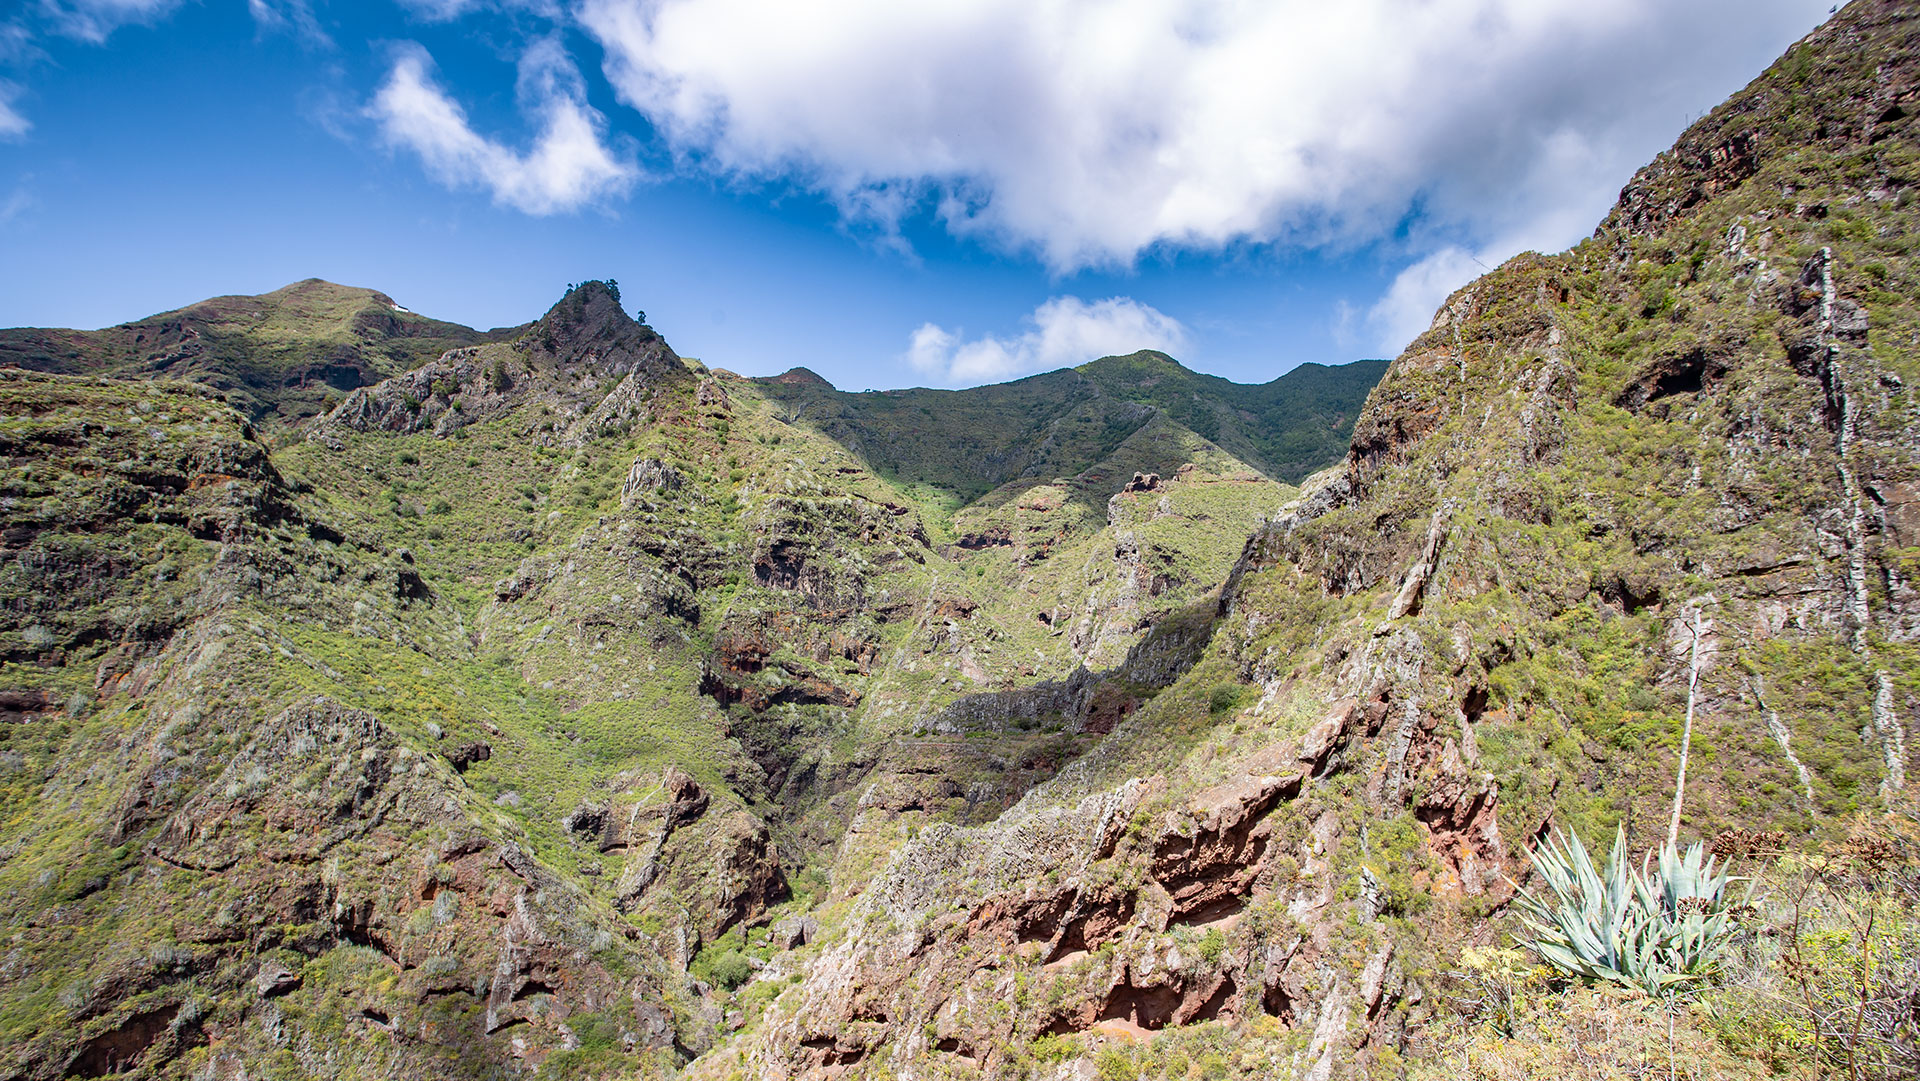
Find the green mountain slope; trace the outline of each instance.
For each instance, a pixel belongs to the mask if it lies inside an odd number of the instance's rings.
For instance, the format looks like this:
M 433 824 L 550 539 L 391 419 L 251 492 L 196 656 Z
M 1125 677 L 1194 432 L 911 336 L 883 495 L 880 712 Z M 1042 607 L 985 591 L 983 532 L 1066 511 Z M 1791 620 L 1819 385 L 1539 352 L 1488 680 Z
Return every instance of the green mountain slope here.
M 1294 483 L 1337 460 L 1345 452 L 1348 433 L 1366 395 L 1388 367 L 1385 361 L 1361 360 L 1338 366 L 1303 364 L 1269 383 L 1243 386 L 1218 377 L 1189 371 L 1163 354 L 1146 351 L 1123 357 L 1102 358 L 1076 369 L 1113 397 L 1154 406 L 1179 423 L 1278 480 Z
M 1293 492 L 1150 406 L 1120 403 L 1124 419 L 1040 476 L 996 475 L 981 499 L 963 506 L 942 486 L 899 485 L 760 382 L 684 363 L 601 283 L 584 284 L 531 326 L 354 390 L 273 455 L 216 392 L 172 380 L 7 372 L 6 695 L 8 726 L 7 920 L 43 929 L 20 939 L 37 975 L 0 986 L 9 1070 L 24 1076 L 91 1075 L 132 1067 L 172 1074 L 268 1063 L 289 1074 L 487 1076 L 493 1063 L 520 1060 L 556 1071 L 672 1064 L 713 1045 L 701 979 L 742 947 L 744 928 L 797 918 L 821 938 L 844 926 L 852 864 L 878 865 L 921 816 L 985 823 L 1098 740 L 1187 664 L 1244 536 Z M 607 1011 L 616 986 L 633 1012 Z M 1004 405 L 1018 392 L 966 394 Z
M 1074 474 L 1106 456 L 1156 411 L 1276 480 L 1291 484 L 1341 456 L 1354 416 L 1386 364 L 1365 360 L 1338 367 L 1305 364 L 1268 384 L 1245 386 L 1189 371 L 1161 353 L 1142 352 L 1006 383 L 958 391 L 922 389 L 843 393 L 805 369 L 755 381 L 765 395 L 781 404 L 785 420 L 809 423 L 843 443 L 889 479 L 964 503 L 1013 478 Z
M 190 380 L 219 390 L 251 419 L 299 420 L 331 407 L 343 393 L 415 367 L 451 348 L 496 339 L 512 331 L 486 333 L 409 313 L 382 293 L 309 279 L 263 295 L 220 297 L 138 321 L 96 331 L 23 328 L 0 330 L 0 365 L 56 373 Z
M 1561 255 L 1519 257 L 1455 294 L 1368 397 L 1345 462 L 1304 482 L 1301 497 L 1254 534 L 1188 666 L 1102 739 L 990 825 L 922 829 L 859 894 L 855 923 L 739 1043 L 738 1058 L 704 1057 L 694 1075 L 804 1076 L 809 1071 L 1007 1077 L 1054 1076 L 1460 1076 L 1632 1073 L 1647 1047 L 1702 1077 L 1769 1077 L 1834 1066 L 1892 1078 L 1912 1069 L 1899 1020 L 1876 1021 L 1873 1065 L 1778 997 L 1795 977 L 1757 936 L 1710 1004 L 1634 1012 L 1555 995 L 1526 1030 L 1496 981 L 1527 978 L 1493 958 L 1522 930 L 1505 912 L 1533 841 L 1557 826 L 1599 839 L 1623 825 L 1637 850 L 1666 836 L 1685 716 L 1693 714 L 1681 838 L 1718 836 L 1737 854 L 1842 837 L 1866 814 L 1912 824 L 1920 694 L 1911 552 L 1916 439 L 1912 206 L 1920 42 L 1911 5 L 1860 2 L 1839 15 L 1638 175 L 1594 238 Z M 1858 928 L 1822 923 L 1827 942 L 1905 957 L 1913 927 L 1911 847 L 1881 840 L 1879 879 L 1848 879 L 1891 929 L 1871 948 Z M 1749 917 L 1764 935 L 1799 935 L 1793 903 L 1772 897 Z M 1873 976 L 1894 1000 L 1907 993 L 1896 965 Z

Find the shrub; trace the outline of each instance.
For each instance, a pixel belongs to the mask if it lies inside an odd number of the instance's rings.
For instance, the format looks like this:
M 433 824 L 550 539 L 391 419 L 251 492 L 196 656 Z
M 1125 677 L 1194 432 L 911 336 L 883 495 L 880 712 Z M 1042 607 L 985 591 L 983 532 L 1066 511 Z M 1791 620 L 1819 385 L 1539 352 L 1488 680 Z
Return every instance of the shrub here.
M 1209 712 L 1217 716 L 1231 711 L 1239 705 L 1243 689 L 1236 683 L 1220 683 L 1213 688 L 1208 699 Z
M 1871 1080 L 1920 1077 L 1920 897 L 1920 825 L 1904 815 L 1856 821 L 1843 841 L 1829 842 L 1813 852 L 1785 854 L 1773 863 L 1759 917 L 1772 932 L 1744 939 L 1729 964 L 1727 986 L 1703 998 L 1705 1016 L 1730 1051 L 1760 1063 L 1774 1075 L 1835 1076 Z
M 737 951 L 727 951 L 715 959 L 712 969 L 716 982 L 725 988 L 732 989 L 745 982 L 751 976 L 752 970 L 746 955 Z
M 1225 936 L 1217 926 L 1208 930 L 1199 943 L 1199 952 L 1203 961 L 1210 967 L 1218 965 L 1225 951 L 1227 943 Z
M 1036 1038 L 1029 1047 L 1029 1057 L 1036 1062 L 1045 1063 L 1053 1063 L 1062 1062 L 1077 1056 L 1080 1050 L 1078 1043 L 1068 1036 L 1060 1034 L 1047 1034 Z
M 1095 1059 L 1096 1075 L 1101 1081 L 1134 1081 L 1141 1075 L 1131 1056 L 1113 1046 L 1105 1046 L 1099 1051 Z
M 707 981 L 726 990 L 733 990 L 748 980 L 753 972 L 747 956 L 739 950 L 730 948 L 717 952 L 709 958 L 701 958 Z
M 1429 1026 L 1409 1052 L 1408 1081 L 1528 1081 L 1542 1077 L 1562 1081 L 1617 1081 L 1628 1078 L 1686 1081 L 1760 1081 L 1777 1075 L 1724 1047 L 1692 1008 L 1661 999 L 1651 999 L 1612 985 L 1521 994 L 1496 1015 L 1454 1019 Z

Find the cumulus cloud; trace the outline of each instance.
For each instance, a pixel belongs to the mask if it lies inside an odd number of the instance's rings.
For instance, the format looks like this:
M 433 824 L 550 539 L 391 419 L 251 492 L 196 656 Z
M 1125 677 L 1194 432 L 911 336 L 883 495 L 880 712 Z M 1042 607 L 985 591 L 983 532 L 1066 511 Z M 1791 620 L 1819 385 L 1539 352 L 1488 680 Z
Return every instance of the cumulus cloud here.
M 1179 321 L 1131 298 L 1115 297 L 1089 303 L 1071 295 L 1049 299 L 1026 318 L 1029 330 L 1010 338 L 987 336 L 965 341 L 959 333 L 928 322 L 914 331 L 903 359 L 917 371 L 944 384 L 974 385 L 1083 363 L 1104 356 L 1154 349 L 1174 354 L 1185 350 L 1188 333 Z
M 557 40 L 548 37 L 531 46 L 520 61 L 518 90 L 522 110 L 542 126 L 531 148 L 523 154 L 474 131 L 461 107 L 433 79 L 431 57 L 417 44 L 400 49 L 388 78 L 367 109 L 387 142 L 416 152 L 431 173 L 449 186 L 484 188 L 496 202 L 538 216 L 573 210 L 627 191 L 639 177 L 637 167 L 610 147 L 605 137 L 605 118 L 588 104 L 581 76 Z
M 41 6 L 54 28 L 62 34 L 95 43 L 103 42 L 115 29 L 125 25 L 152 21 L 168 13 L 179 4 L 180 0 L 41 0 Z
M 1588 224 L 1633 167 L 1671 140 L 1690 113 L 1717 101 L 1825 15 L 1829 0 L 1356 0 L 930 0 L 905 5 L 894 0 L 583 0 L 576 14 L 607 51 L 606 70 L 624 101 L 643 112 L 685 157 L 727 174 L 796 180 L 831 195 L 848 215 L 899 213 L 900 204 L 931 209 L 954 232 L 1036 252 L 1056 271 L 1129 262 L 1156 246 L 1209 249 L 1247 240 L 1327 245 L 1372 242 L 1417 228 L 1484 241 L 1579 206 Z
M 31 128 L 31 122 L 16 108 L 15 104 L 22 92 L 22 88 L 17 84 L 6 80 L 0 80 L 0 140 L 18 139 L 24 136 Z

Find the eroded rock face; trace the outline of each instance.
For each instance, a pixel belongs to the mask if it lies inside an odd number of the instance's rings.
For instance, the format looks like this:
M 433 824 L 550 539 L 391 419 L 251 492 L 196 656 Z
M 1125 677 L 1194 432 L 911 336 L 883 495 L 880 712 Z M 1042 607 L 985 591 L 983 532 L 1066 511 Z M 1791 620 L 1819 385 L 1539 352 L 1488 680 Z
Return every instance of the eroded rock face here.
M 630 507 L 646 498 L 651 494 L 676 491 L 685 485 L 685 478 L 679 471 L 657 459 L 642 458 L 636 460 L 629 471 L 621 491 L 621 502 L 624 507 Z
M 691 377 L 674 353 L 651 329 L 627 316 L 603 283 L 589 282 L 575 289 L 516 342 L 460 347 L 417 369 L 355 390 L 310 429 L 309 438 L 337 448 L 349 433 L 383 432 L 402 434 L 425 431 L 444 437 L 468 425 L 500 417 L 534 403 L 564 422 L 525 432 L 527 438 L 576 447 L 594 435 L 648 421 L 662 392 Z
M 756 922 L 788 894 L 784 874 L 765 822 L 731 800 L 720 803 L 687 773 L 671 767 L 662 774 L 631 778 L 601 800 L 581 802 L 561 823 L 580 845 L 605 856 L 602 875 L 610 886 L 612 902 L 623 912 L 651 915 L 682 928 L 677 938 L 687 952 L 720 938 L 737 925 Z
M 151 1067 L 159 1060 L 172 1057 L 196 1041 L 191 1032 L 184 1038 L 177 1035 L 172 1023 L 179 1013 L 178 1003 L 133 1013 L 121 1020 L 117 1025 L 88 1039 L 66 1066 L 65 1076 L 91 1078 L 132 1072 L 145 1065 Z
M 255 949 L 279 949 L 283 958 L 263 963 L 251 981 L 261 998 L 304 995 L 307 980 L 295 963 L 326 964 L 333 950 L 359 948 L 370 966 L 398 983 L 401 992 L 370 1000 L 366 1009 L 391 1031 L 408 1031 L 429 1060 L 435 1045 L 458 1047 L 477 1037 L 513 1032 L 515 1053 L 536 1059 L 566 1043 L 567 1017 L 617 1006 L 641 990 L 593 958 L 630 933 L 522 849 L 490 840 L 469 825 L 456 774 L 432 758 L 409 751 L 371 714 L 313 697 L 264 724 L 221 774 L 169 818 L 147 847 L 156 859 L 183 872 L 244 877 L 248 892 L 225 917 L 235 929 L 253 928 Z M 432 1021 L 419 1007 L 429 1003 L 480 1012 L 476 1031 Z M 443 831 L 448 840 L 409 854 L 408 835 Z M 669 1045 L 671 1029 L 652 1034 L 656 1047 Z M 632 1014 L 625 1022 L 634 1027 L 659 1016 Z M 271 929 L 306 927 L 293 939 Z
M 1379 743 L 1367 727 L 1385 704 L 1350 699 L 1333 705 L 1295 739 L 1225 763 L 1222 782 L 1177 799 L 1164 783 L 1135 780 L 1072 805 L 1017 809 L 993 825 L 970 830 L 931 830 L 909 845 L 861 898 L 854 922 L 866 930 L 830 946 L 809 969 L 796 997 L 745 1050 L 763 1076 L 808 1077 L 850 1065 L 897 1073 L 965 1059 L 989 1077 L 1012 1069 L 1011 1049 L 1048 1034 L 1128 1041 L 1171 1027 L 1214 1021 L 1229 1024 L 1264 1014 L 1311 1035 L 1291 1062 L 1303 1073 L 1341 1068 L 1369 1046 L 1402 1040 L 1398 1011 L 1408 984 L 1376 906 L 1338 899 L 1335 854 L 1365 842 L 1344 832 L 1329 769 L 1342 747 Z M 1354 911 L 1363 929 L 1364 961 L 1350 971 L 1342 961 Z
M 1247 773 L 1237 780 L 1197 793 L 1189 802 L 1187 814 L 1155 842 L 1149 871 L 1171 901 L 1167 922 L 1205 922 L 1205 916 L 1237 909 L 1264 867 L 1271 829 L 1262 825 L 1277 802 L 1298 791 L 1306 770 L 1273 754 L 1247 764 Z M 1311 753 L 1304 748 L 1295 757 Z

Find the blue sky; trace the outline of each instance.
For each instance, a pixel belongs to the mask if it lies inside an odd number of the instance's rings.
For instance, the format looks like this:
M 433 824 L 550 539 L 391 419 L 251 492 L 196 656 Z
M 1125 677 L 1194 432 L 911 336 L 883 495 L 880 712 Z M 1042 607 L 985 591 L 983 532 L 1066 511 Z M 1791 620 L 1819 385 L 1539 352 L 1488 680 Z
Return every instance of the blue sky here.
M 1394 355 L 1451 289 L 1521 249 L 1560 250 L 1590 232 L 1633 170 L 1827 15 L 1828 0 L 1352 0 L 1342 4 L 1231 0 L 816 0 L 806 5 L 755 0 L 0 0 L 0 325 L 106 326 L 224 293 L 258 293 L 310 276 L 377 288 L 421 313 L 484 327 L 533 319 L 572 281 L 609 276 L 682 353 L 752 375 L 805 364 L 846 388 L 985 383 L 1144 346 L 1164 348 L 1195 368 L 1252 383 L 1300 364 Z

